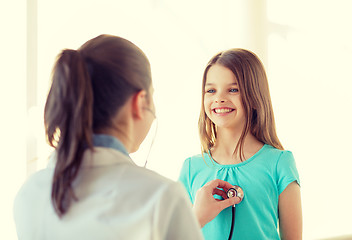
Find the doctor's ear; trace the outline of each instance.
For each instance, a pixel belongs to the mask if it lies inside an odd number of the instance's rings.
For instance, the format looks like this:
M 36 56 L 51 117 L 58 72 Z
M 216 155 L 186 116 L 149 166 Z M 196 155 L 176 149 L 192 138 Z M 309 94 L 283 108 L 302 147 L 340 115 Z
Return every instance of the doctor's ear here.
M 146 106 L 147 102 L 147 93 L 145 90 L 141 90 L 133 95 L 132 100 L 132 105 L 133 117 L 137 118 L 138 119 L 142 119 L 144 115 L 143 115 L 144 113 L 143 108 Z

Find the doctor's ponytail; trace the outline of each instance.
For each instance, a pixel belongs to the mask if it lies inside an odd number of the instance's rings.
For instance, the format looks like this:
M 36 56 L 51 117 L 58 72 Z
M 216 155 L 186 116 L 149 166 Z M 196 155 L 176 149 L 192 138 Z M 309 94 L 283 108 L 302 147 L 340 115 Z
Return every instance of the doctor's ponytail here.
M 71 187 L 72 182 L 76 177 L 80 167 L 83 153 L 86 147 L 92 148 L 93 98 L 92 88 L 89 75 L 84 60 L 78 51 L 72 50 L 64 50 L 59 56 L 53 71 L 52 84 L 45 107 L 45 126 L 47 138 L 50 145 L 56 149 L 57 161 L 54 173 L 52 188 L 52 197 L 55 210 L 60 215 L 64 213 L 69 204 L 68 200 L 75 197 Z

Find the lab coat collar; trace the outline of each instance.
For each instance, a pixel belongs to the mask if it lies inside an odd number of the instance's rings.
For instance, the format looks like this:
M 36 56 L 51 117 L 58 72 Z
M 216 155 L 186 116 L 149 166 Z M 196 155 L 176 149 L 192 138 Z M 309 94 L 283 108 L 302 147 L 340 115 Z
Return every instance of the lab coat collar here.
M 111 165 L 124 163 L 125 164 L 130 164 L 135 165 L 137 166 L 129 156 L 117 150 L 112 148 L 100 147 L 94 147 L 93 151 L 89 149 L 84 152 L 83 156 L 83 160 L 81 166 L 83 168 L 106 166 Z
M 119 151 L 123 153 L 127 156 L 129 156 L 129 154 L 127 150 L 121 141 L 117 138 L 113 136 L 104 134 L 93 134 L 93 139 L 92 137 L 94 147 L 101 147 L 112 148 Z
M 121 163 L 121 161 L 128 162 L 135 165 L 135 164 L 130 157 L 127 150 L 120 140 L 115 137 L 109 135 L 101 134 L 93 134 L 93 144 L 94 148 L 93 152 L 89 149 L 85 150 L 82 162 L 81 167 L 88 167 L 103 166 Z M 48 167 L 55 167 L 56 161 L 56 150 L 50 158 L 49 162 Z
M 112 148 L 102 147 L 94 147 L 93 150 L 89 149 L 85 150 L 83 154 L 82 162 L 81 164 L 81 168 L 98 167 L 111 165 L 125 163 L 125 164 L 129 164 L 137 166 L 130 157 L 129 155 L 125 155 L 125 154 L 117 150 Z M 57 158 L 56 157 L 57 154 L 55 150 L 50 157 L 48 165 L 48 168 L 55 168 Z

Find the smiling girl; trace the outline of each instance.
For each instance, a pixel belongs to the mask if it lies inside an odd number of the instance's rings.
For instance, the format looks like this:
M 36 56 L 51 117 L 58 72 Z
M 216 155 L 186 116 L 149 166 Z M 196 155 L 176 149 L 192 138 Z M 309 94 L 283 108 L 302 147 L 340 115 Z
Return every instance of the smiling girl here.
M 236 212 L 233 239 L 302 239 L 302 217 L 299 176 L 292 153 L 284 149 L 276 134 L 274 118 L 266 74 L 262 63 L 254 53 L 243 49 L 230 49 L 230 50 L 219 53 L 210 60 L 204 72 L 202 88 L 202 103 L 199 121 L 199 130 L 202 148 L 202 154 L 191 157 L 185 160 L 179 179 L 185 186 L 193 203 L 195 202 L 197 191 L 209 182 L 215 179 L 220 179 L 241 187 L 245 194 L 243 201 L 236 206 Z M 231 208 L 226 208 L 211 221 L 201 223 L 205 239 L 228 239 L 231 223 Z M 194 210 L 200 220 L 202 213 L 207 211 L 204 207 L 200 208 L 195 203 Z M 214 199 L 224 199 L 215 193 L 214 193 Z

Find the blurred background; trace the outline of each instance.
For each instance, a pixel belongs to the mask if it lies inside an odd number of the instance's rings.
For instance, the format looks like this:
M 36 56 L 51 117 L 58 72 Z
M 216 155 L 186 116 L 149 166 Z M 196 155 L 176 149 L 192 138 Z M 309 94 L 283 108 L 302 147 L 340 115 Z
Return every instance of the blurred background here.
M 46 166 L 48 156 L 52 150 L 46 144 L 43 125 L 43 109 L 50 82 L 50 75 L 56 55 L 64 48 L 77 48 L 87 40 L 103 33 L 112 34 L 126 38 L 138 45 L 148 56 L 151 63 L 155 93 L 154 98 L 158 119 L 158 127 L 155 138 L 153 128 L 139 152 L 131 155 L 139 165 L 143 165 L 151 148 L 147 167 L 176 181 L 184 159 L 200 152 L 197 124 L 200 107 L 202 73 L 208 60 L 219 51 L 231 48 L 245 48 L 257 53 L 266 67 L 279 137 L 285 148 L 291 150 L 294 154 L 301 179 L 304 233 L 304 239 L 322 239 L 345 235 L 352 235 L 352 209 L 351 178 L 352 157 L 350 152 L 352 131 L 351 97 L 352 81 L 352 26 L 352 2 L 348 0 L 221 0 L 216 1 L 206 0 L 101 0 L 97 1 L 87 0 L 22 0 L 6 1 L 0 0 L 1 49 L 0 68 L 1 73 L 0 88 L 0 108 L 2 112 L 0 122 L 0 146 L 1 150 L 0 187 L 2 193 L 0 208 L 0 239 L 17 239 L 12 214 L 13 200 L 18 189 L 30 175 Z M 150 147 L 154 137 L 154 145 Z

